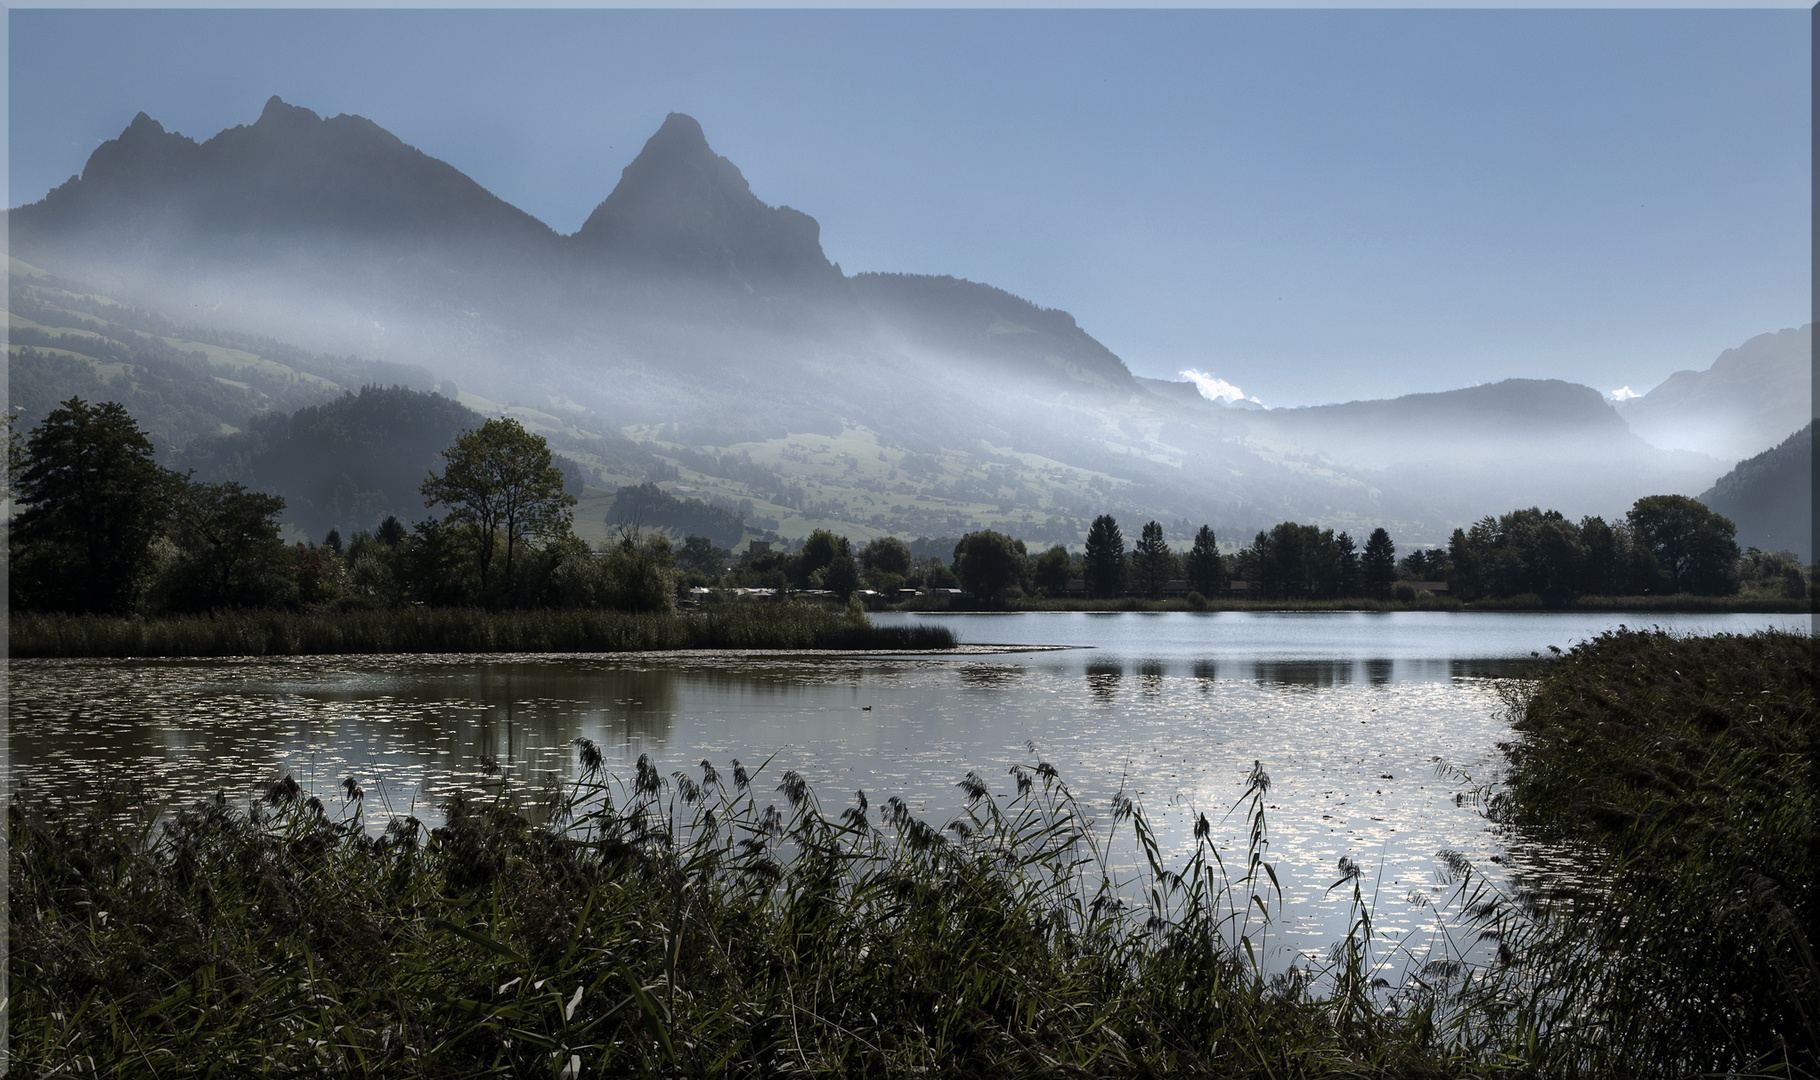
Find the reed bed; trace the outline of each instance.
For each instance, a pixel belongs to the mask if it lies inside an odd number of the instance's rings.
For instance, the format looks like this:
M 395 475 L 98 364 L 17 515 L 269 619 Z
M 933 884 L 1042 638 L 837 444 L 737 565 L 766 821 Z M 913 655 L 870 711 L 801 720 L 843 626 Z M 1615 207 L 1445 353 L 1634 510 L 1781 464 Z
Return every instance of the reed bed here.
M 12 657 L 266 656 L 322 654 L 414 653 L 613 652 L 692 649 L 803 649 L 912 651 L 954 648 L 953 633 L 942 627 L 875 627 L 866 618 L 810 604 L 732 604 L 689 613 L 636 613 L 596 610 L 495 611 L 417 607 L 386 610 L 332 612 L 249 610 L 190 616 L 142 618 L 13 613 L 9 640 Z
M 1350 877 L 1358 920 L 1323 979 L 1263 978 L 1251 958 L 1275 900 L 1262 803 L 1267 777 L 1251 776 L 1249 852 L 1220 854 L 1201 820 L 1192 856 L 1167 868 L 1141 809 L 1122 797 L 1094 825 L 1048 764 L 1011 770 L 1016 792 L 994 796 L 977 774 L 962 780 L 968 811 L 940 831 L 894 800 L 872 808 L 862 794 L 832 815 L 792 772 L 774 787 L 740 765 L 663 777 L 645 760 L 624 784 L 601 773 L 598 750 L 583 742 L 581 780 L 526 808 L 498 796 L 450 802 L 445 825 L 427 833 L 408 818 L 372 838 L 360 822 L 361 792 L 349 781 L 337 811 L 282 780 L 248 813 L 218 801 L 187 809 L 154 828 L 156 808 L 124 791 L 83 810 L 16 807 L 12 816 L 13 1064 L 27 1075 L 705 1076 L 1452 1076 L 1478 1067 L 1447 1048 L 1430 1003 L 1387 1010 L 1372 996 L 1369 916 Z M 1107 852 L 1120 839 L 1142 851 L 1149 871 L 1137 889 L 1115 883 Z
M 1820 1074 L 1820 718 L 1815 715 L 1820 646 L 1811 635 L 1782 632 L 1694 637 L 1620 629 L 1583 644 L 1551 667 L 1519 705 L 1518 740 L 1508 748 L 1507 788 L 1492 800 L 1493 817 L 1592 854 L 1584 883 L 1550 896 L 1519 896 L 1495 918 L 1506 964 L 1485 1007 L 1505 1009 L 1505 1024 L 1555 1034 L 1531 1067 L 1560 1074 L 1635 1076 Z

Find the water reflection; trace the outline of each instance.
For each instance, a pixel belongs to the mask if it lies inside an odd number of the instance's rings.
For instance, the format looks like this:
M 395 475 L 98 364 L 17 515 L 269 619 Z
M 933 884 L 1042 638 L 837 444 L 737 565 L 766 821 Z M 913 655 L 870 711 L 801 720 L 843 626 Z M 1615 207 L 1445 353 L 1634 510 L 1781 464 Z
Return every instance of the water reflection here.
M 754 789 L 766 799 L 784 769 L 800 770 L 832 806 L 860 788 L 878 805 L 895 795 L 938 826 L 961 809 L 955 781 L 975 769 L 1004 795 L 1009 765 L 1035 763 L 1027 744 L 1056 766 L 1090 812 L 1102 812 L 1119 789 L 1142 804 L 1168 859 L 1191 850 L 1194 814 L 1232 806 L 1255 759 L 1270 771 L 1269 856 L 1285 884 L 1284 949 L 1323 944 L 1345 934 L 1345 896 L 1323 892 L 1341 855 L 1364 864 L 1387 898 L 1411 896 L 1434 877 L 1436 851 L 1456 850 L 1483 867 L 1511 852 L 1474 809 L 1453 801 L 1464 782 L 1436 770 L 1442 762 L 1489 780 L 1509 731 L 1495 680 L 1528 670 L 1561 624 L 1478 616 L 1467 622 L 1225 617 L 1199 619 L 1107 615 L 1025 623 L 1013 617 L 958 624 L 963 641 L 1087 626 L 1118 647 L 947 658 L 729 657 L 712 662 L 646 657 L 369 657 L 188 661 L 18 661 L 10 666 L 13 772 L 26 792 L 77 797 L 103 778 L 132 774 L 180 804 L 223 790 L 242 799 L 271 777 L 288 773 L 326 800 L 349 775 L 367 789 L 370 820 L 411 813 L 433 822 L 436 806 L 457 790 L 538 791 L 554 776 L 573 776 L 575 738 L 591 738 L 619 772 L 648 752 L 664 776 L 709 758 L 725 770 L 734 757 L 752 764 L 776 755 Z M 1385 933 L 1417 933 L 1433 912 L 1385 900 L 1373 921 Z M 1243 822 L 1222 819 L 1214 839 L 1227 850 L 1244 850 Z M 1461 640 L 1499 645 L 1485 654 L 1462 651 Z M 1522 850 L 1524 861 L 1547 859 L 1547 851 Z M 1129 670 L 1139 693 L 1121 692 Z
M 1116 696 L 1123 673 L 1122 665 L 1101 660 L 1088 661 L 1085 670 L 1086 682 L 1089 693 L 1102 704 L 1110 704 Z
M 960 681 L 967 686 L 991 689 L 1006 689 L 1014 687 L 1024 675 L 1024 669 L 1019 665 L 975 663 L 963 663 L 956 666 Z
M 1147 696 L 1154 697 L 1162 691 L 1165 672 L 1164 664 L 1155 660 L 1149 660 L 1141 664 L 1139 668 L 1139 683 L 1141 692 Z
M 1259 685 L 1268 686 L 1306 688 L 1328 688 L 1347 685 L 1352 682 L 1353 665 L 1351 661 L 1317 661 L 1258 662 L 1253 666 L 1254 678 Z

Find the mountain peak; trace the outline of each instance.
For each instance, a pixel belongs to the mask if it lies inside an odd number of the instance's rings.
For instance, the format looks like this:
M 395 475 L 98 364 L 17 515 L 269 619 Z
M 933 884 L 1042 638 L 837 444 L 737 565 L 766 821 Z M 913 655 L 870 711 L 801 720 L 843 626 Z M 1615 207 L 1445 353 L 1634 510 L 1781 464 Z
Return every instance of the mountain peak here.
M 670 112 L 659 129 L 648 141 L 647 145 L 655 144 L 696 149 L 712 155 L 701 125 L 694 118 L 682 113 Z
M 134 136 L 142 137 L 149 136 L 160 136 L 166 134 L 165 130 L 160 123 L 145 112 L 140 110 L 122 134 L 123 138 Z
M 737 166 L 711 149 L 700 124 L 687 114 L 671 112 L 621 175 L 619 183 L 574 235 L 576 246 L 609 262 L 680 277 L 721 282 L 769 295 L 779 286 L 840 278 L 819 245 L 819 225 L 809 216 L 786 207 L 771 207 L 756 197 Z
M 324 126 L 323 118 L 310 109 L 285 103 L 278 95 L 273 95 L 266 103 L 258 119 L 250 130 L 264 137 L 293 141 L 310 138 Z

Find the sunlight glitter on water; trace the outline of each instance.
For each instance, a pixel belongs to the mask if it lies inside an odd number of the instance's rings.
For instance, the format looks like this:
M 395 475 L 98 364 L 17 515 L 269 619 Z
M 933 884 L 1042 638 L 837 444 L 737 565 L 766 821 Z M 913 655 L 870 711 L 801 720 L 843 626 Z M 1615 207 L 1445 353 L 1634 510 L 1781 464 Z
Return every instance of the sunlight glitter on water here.
M 1499 885 L 1516 848 L 1531 871 L 1549 870 L 1547 850 L 1507 842 L 1473 807 L 1456 802 L 1473 784 L 1442 765 L 1487 782 L 1510 727 L 1498 691 L 1534 652 L 1598 632 L 1597 622 L 1516 616 L 1219 618 L 1082 616 L 949 618 L 965 641 L 1105 641 L 1105 648 L 954 658 L 820 658 L 364 657 L 220 660 L 15 662 L 10 670 L 15 785 L 29 794 L 78 797 L 96 781 L 132 775 L 177 806 L 224 791 L 239 801 L 286 772 L 343 814 L 338 785 L 350 775 L 369 793 L 364 810 L 372 826 L 409 814 L 435 824 L 439 805 L 455 791 L 532 790 L 574 773 L 574 739 L 592 738 L 622 773 L 647 752 L 662 772 L 766 761 L 764 790 L 787 768 L 802 772 L 832 815 L 863 789 L 875 807 L 894 794 L 939 826 L 963 809 L 956 782 L 974 769 L 1001 795 L 1015 790 L 1008 769 L 1047 759 L 1104 829 L 1118 791 L 1136 799 L 1175 859 L 1191 852 L 1194 815 L 1206 812 L 1223 851 L 1243 862 L 1246 807 L 1232 808 L 1255 761 L 1268 770 L 1268 855 L 1284 888 L 1267 964 L 1276 969 L 1345 935 L 1351 886 L 1333 889 L 1342 855 L 1364 867 L 1362 886 L 1383 940 L 1428 941 L 1433 926 L 1459 926 L 1439 851 L 1457 851 Z M 1137 865 L 1129 844 L 1119 849 L 1124 869 Z

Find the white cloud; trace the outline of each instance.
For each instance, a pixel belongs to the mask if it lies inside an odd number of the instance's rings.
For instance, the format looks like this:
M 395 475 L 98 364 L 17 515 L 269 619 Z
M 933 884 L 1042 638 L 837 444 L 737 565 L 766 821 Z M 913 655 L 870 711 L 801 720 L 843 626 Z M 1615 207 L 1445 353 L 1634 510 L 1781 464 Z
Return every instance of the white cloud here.
M 1202 396 L 1210 400 L 1231 402 L 1243 400 L 1262 405 L 1257 397 L 1245 395 L 1241 389 L 1232 384 L 1209 373 L 1205 373 L 1192 369 L 1179 371 L 1181 376 L 1195 383 Z
M 1616 401 L 1623 401 L 1637 398 L 1643 396 L 1634 391 L 1627 385 L 1616 390 L 1610 392 L 1607 396 Z

